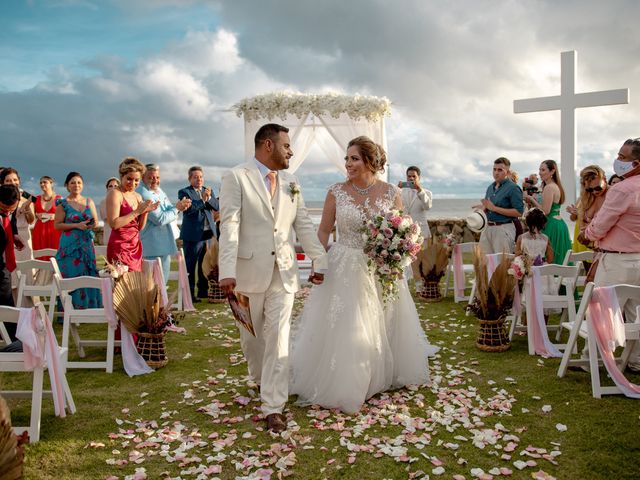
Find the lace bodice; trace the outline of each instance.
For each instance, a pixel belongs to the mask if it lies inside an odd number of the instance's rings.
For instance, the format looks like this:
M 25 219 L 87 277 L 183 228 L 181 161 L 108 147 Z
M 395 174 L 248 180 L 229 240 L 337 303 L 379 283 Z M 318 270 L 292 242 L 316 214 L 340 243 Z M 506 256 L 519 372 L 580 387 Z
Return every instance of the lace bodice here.
M 399 194 L 399 190 L 396 186 L 389 184 L 383 185 L 382 193 L 375 197 L 364 196 L 357 198 L 358 194 L 344 182 L 332 185 L 329 189 L 336 199 L 336 222 L 338 237 L 337 243 L 348 247 L 360 249 L 364 248 L 363 229 L 367 220 L 377 214 L 391 210 L 394 205 L 394 199 Z

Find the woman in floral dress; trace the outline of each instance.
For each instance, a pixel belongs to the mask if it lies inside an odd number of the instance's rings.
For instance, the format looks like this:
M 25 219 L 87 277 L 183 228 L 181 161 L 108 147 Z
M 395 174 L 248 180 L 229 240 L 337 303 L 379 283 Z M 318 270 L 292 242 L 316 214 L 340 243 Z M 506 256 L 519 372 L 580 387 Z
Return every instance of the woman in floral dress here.
M 94 246 L 94 228 L 97 216 L 95 205 L 92 199 L 82 196 L 83 184 L 83 177 L 77 172 L 69 172 L 64 184 L 69 192 L 67 198 L 57 200 L 57 206 L 54 221 L 54 227 L 62 232 L 56 257 L 63 278 L 69 278 L 83 276 L 98 276 Z M 102 306 L 101 293 L 96 289 L 90 289 L 80 288 L 71 293 L 74 308 L 98 308 Z

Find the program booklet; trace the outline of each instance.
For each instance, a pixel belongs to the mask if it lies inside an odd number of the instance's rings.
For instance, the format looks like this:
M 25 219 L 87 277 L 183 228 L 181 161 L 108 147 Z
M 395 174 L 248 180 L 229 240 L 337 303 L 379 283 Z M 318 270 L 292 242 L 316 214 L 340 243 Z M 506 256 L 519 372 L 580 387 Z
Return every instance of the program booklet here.
M 250 310 L 249 299 L 248 297 L 239 293 L 233 292 L 227 295 L 228 301 L 234 317 L 236 321 L 255 337 L 256 336 L 254 328 L 252 323 Z

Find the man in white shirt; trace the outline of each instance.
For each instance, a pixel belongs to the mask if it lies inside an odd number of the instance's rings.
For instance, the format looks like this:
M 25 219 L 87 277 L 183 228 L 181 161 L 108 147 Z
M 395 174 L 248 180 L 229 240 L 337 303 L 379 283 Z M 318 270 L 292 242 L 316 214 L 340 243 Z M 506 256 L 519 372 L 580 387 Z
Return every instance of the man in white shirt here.
M 416 166 L 409 166 L 406 172 L 406 182 L 399 182 L 398 186 L 401 188 L 401 196 L 403 204 L 404 213 L 410 215 L 415 222 L 419 224 L 423 236 L 425 240 L 431 237 L 430 231 L 427 219 L 427 211 L 432 207 L 432 192 L 422 187 L 420 180 L 421 170 Z M 412 264 L 413 277 L 416 283 L 416 290 L 421 289 L 422 281 L 419 269 L 420 258 Z

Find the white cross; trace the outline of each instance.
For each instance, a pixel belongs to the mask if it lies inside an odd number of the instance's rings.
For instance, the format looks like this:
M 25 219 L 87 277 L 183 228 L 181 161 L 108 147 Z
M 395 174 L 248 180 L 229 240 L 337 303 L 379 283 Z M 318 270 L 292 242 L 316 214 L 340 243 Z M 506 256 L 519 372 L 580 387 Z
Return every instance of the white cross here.
M 573 51 L 561 52 L 561 95 L 518 100 L 514 100 L 514 113 L 523 113 L 556 110 L 561 110 L 561 152 L 560 156 L 561 164 L 560 170 L 567 204 L 574 203 L 576 199 L 576 136 L 575 109 L 579 108 L 623 104 L 629 104 L 629 89 L 622 89 L 575 94 L 575 82 L 577 63 L 577 52 Z

